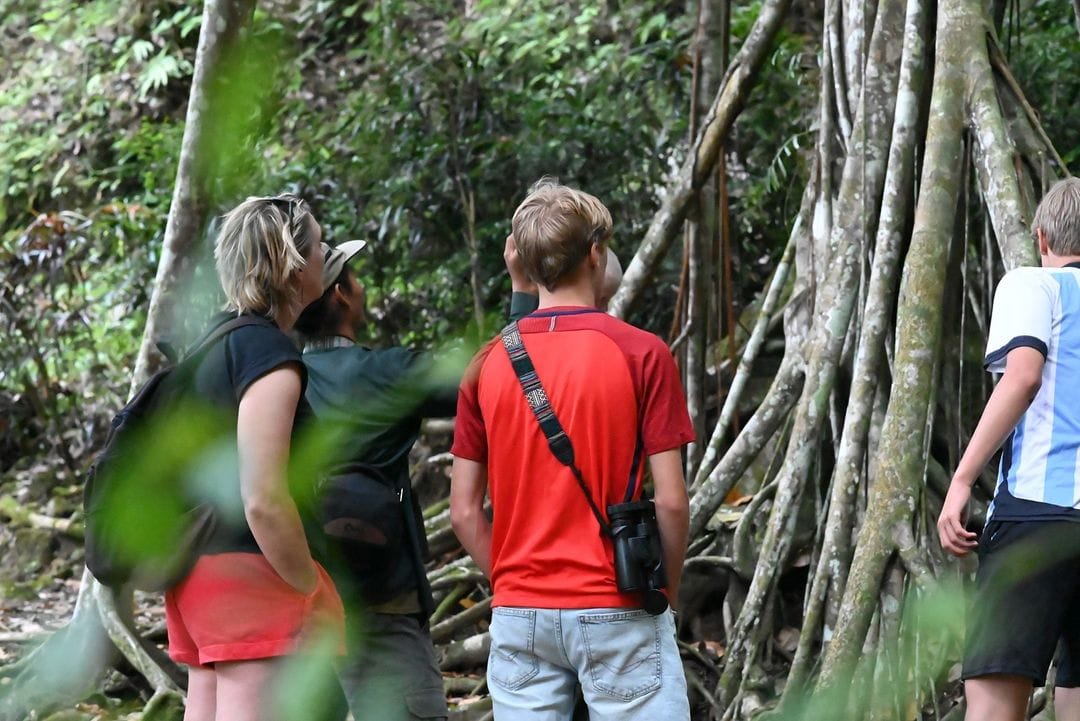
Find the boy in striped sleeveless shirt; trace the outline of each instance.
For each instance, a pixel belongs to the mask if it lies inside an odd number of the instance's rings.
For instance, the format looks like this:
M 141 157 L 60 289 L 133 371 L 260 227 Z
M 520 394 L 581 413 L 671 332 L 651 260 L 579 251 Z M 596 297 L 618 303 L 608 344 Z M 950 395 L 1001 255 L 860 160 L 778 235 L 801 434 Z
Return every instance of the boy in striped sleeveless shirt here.
M 960 557 L 977 549 L 979 566 L 963 667 L 968 720 L 1024 719 L 1032 686 L 1043 686 L 1054 651 L 1060 647 L 1055 682 L 1057 719 L 1067 721 L 1080 720 L 1080 179 L 1070 178 L 1053 185 L 1037 208 L 1032 226 L 1043 266 L 1017 268 L 1004 275 L 996 290 L 984 364 L 988 371 L 1002 374 L 954 474 L 937 526 L 944 549 Z M 981 537 L 966 529 L 964 524 L 972 483 L 1000 446 L 1002 453 L 994 496 Z

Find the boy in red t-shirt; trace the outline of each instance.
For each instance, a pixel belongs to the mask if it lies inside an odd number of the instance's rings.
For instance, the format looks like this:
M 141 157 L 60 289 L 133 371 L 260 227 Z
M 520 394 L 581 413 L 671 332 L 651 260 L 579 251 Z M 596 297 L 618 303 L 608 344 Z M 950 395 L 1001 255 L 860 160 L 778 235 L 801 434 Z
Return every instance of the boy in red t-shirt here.
M 495 343 L 479 353 L 461 385 L 453 449 L 451 521 L 464 546 L 491 580 L 494 594 L 488 676 L 496 719 L 571 719 L 579 682 L 592 719 L 689 719 L 686 685 L 670 610 L 654 617 L 641 609 L 641 597 L 618 592 L 611 541 L 604 534 L 572 472 L 555 458 L 525 397 L 505 349 Z M 550 182 L 536 186 L 514 214 L 512 233 L 525 270 L 539 285 L 540 309 L 518 322 L 522 340 L 554 411 L 573 446 L 581 476 L 599 509 L 639 498 L 646 459 L 654 481 L 656 510 L 671 603 L 676 601 L 688 534 L 688 502 L 681 466 L 681 447 L 694 438 L 674 360 L 661 339 L 598 311 L 613 224 L 609 212 L 593 195 Z M 492 521 L 483 512 L 485 493 L 492 499 Z

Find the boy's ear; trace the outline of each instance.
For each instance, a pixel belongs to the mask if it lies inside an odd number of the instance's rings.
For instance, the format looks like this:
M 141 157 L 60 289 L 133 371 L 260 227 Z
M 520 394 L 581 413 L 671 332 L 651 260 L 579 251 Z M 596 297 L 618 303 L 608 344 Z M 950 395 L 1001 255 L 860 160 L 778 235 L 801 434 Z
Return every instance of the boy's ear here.
M 599 267 L 602 257 L 606 255 L 607 250 L 600 243 L 594 242 L 591 246 L 589 255 L 590 267 Z
M 336 303 L 339 305 L 347 308 L 350 304 L 350 300 L 342 287 L 342 283 L 335 283 L 333 296 Z
M 1035 232 L 1036 232 L 1038 251 L 1041 256 L 1045 256 L 1051 254 L 1045 232 L 1041 227 L 1037 227 Z

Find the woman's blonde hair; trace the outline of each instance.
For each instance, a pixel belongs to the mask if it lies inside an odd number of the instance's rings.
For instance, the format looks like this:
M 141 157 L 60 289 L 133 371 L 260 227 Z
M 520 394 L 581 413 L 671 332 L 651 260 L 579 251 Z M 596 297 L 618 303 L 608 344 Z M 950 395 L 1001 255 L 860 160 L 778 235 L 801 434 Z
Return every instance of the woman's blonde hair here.
M 250 197 L 223 216 L 215 248 L 216 268 L 226 299 L 226 309 L 240 313 L 253 313 L 273 318 L 281 309 L 298 303 L 301 290 L 293 280 L 293 274 L 305 266 L 305 259 L 315 238 L 313 227 L 314 219 L 307 203 L 296 195 L 284 194 L 271 197 Z

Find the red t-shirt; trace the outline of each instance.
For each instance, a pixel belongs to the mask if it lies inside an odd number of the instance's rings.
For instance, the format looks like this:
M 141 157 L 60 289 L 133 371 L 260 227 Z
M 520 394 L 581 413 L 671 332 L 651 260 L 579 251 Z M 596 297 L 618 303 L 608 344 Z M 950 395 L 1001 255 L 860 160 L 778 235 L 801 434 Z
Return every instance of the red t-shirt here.
M 497 339 L 476 357 L 461 386 L 452 454 L 487 465 L 488 489 L 493 509 L 492 556 L 493 605 L 544 608 L 633 607 L 640 602 L 635 596 L 620 594 L 615 584 L 612 544 L 602 533 L 573 474 L 554 457 L 527 402 L 501 342 Z M 631 499 L 639 499 L 646 456 L 681 447 L 694 437 L 675 363 L 666 345 L 657 337 L 596 310 L 578 307 L 560 307 L 541 310 L 519 321 L 523 342 L 556 414 L 573 445 L 576 461 L 599 509 L 625 501 L 633 466 L 635 479 Z M 639 436 L 644 455 L 634 462 Z

